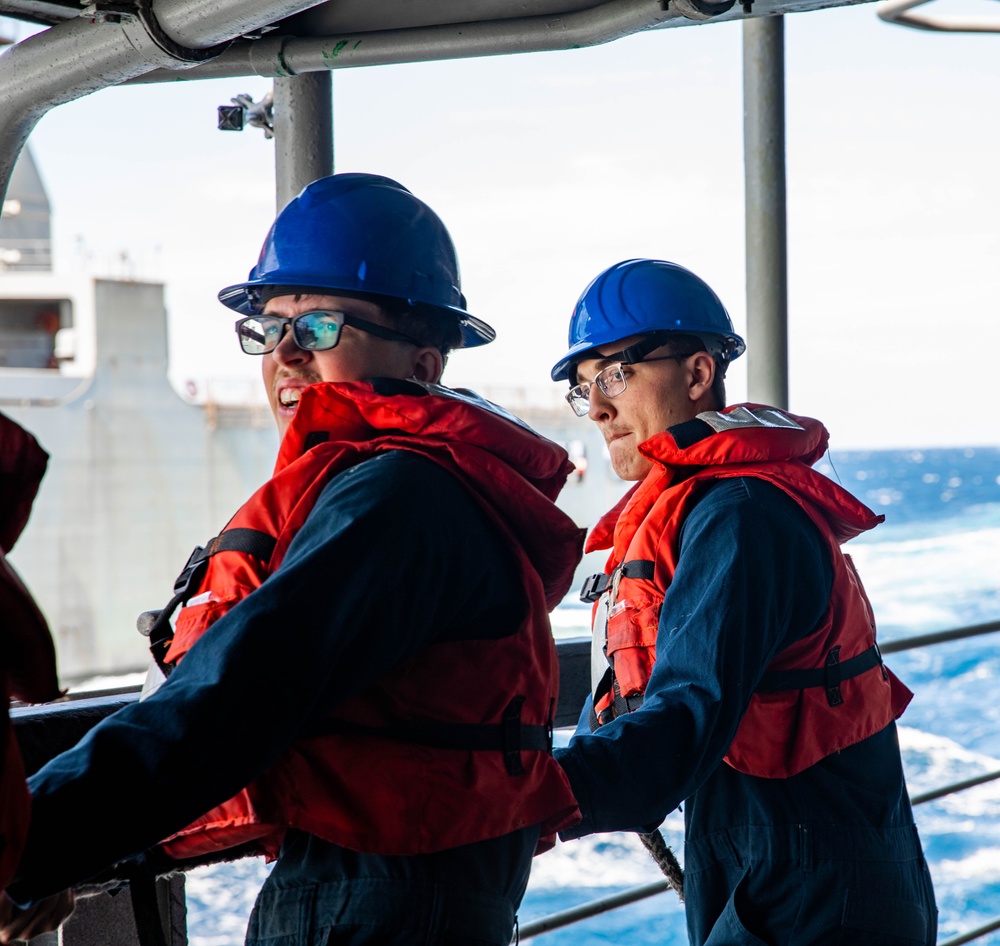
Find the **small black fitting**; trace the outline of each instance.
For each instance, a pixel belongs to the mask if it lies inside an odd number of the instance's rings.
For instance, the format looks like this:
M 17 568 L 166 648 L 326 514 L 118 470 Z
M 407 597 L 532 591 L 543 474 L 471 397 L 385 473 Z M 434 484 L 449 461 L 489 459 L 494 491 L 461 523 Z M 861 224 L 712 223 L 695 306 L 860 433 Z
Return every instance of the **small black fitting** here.
M 239 105 L 234 105 L 230 106 L 218 106 L 218 129 L 225 131 L 242 131 L 245 126 L 246 114 L 245 108 Z

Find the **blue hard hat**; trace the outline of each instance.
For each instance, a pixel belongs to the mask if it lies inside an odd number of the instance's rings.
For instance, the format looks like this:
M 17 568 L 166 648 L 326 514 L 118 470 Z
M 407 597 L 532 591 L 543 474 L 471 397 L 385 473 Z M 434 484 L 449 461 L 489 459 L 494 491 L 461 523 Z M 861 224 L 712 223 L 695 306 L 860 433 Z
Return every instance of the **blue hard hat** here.
M 627 337 L 665 331 L 694 335 L 700 338 L 708 351 L 725 366 L 745 351 L 745 342 L 735 331 L 727 311 L 712 289 L 695 274 L 675 263 L 648 259 L 634 259 L 621 262 L 605 270 L 590 283 L 576 304 L 569 326 L 569 350 L 554 366 L 551 375 L 553 382 L 567 379 L 574 365 L 584 359 L 591 350 Z
M 493 341 L 496 332 L 489 325 L 467 313 L 461 287 L 457 255 L 449 233 L 436 213 L 395 180 L 373 174 L 343 173 L 312 181 L 279 213 L 266 238 L 258 260 L 245 282 L 224 288 L 219 294 L 220 302 L 246 316 L 261 311 L 263 286 L 292 286 L 328 294 L 343 292 L 386 296 L 437 309 L 456 318 L 461 328 L 462 347 L 473 347 Z

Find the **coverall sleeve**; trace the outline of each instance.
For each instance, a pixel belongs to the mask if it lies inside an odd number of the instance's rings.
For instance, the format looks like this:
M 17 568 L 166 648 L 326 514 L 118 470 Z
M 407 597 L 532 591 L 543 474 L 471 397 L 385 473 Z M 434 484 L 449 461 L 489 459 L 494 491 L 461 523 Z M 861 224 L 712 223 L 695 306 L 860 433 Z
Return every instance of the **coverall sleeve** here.
M 21 906 L 81 881 L 161 840 L 241 789 L 277 758 L 302 729 L 430 643 L 471 624 L 480 636 L 499 635 L 517 624 L 524 610 L 515 561 L 481 507 L 451 475 L 423 457 L 392 451 L 347 470 L 330 482 L 290 547 L 281 567 L 197 642 L 165 684 L 151 698 L 121 710 L 94 728 L 73 748 L 54 758 L 30 779 L 33 809 L 28 845 L 11 896 Z
M 758 479 L 738 478 L 716 482 L 691 511 L 681 531 L 677 570 L 664 598 L 657 633 L 657 658 L 641 708 L 592 732 L 577 733 L 566 748 L 556 750 L 556 759 L 568 774 L 584 820 L 561 834 L 564 840 L 602 831 L 649 830 L 696 790 L 722 761 L 759 679 L 776 652 L 813 630 L 825 611 L 832 581 L 832 567 L 818 531 L 798 505 L 775 487 Z

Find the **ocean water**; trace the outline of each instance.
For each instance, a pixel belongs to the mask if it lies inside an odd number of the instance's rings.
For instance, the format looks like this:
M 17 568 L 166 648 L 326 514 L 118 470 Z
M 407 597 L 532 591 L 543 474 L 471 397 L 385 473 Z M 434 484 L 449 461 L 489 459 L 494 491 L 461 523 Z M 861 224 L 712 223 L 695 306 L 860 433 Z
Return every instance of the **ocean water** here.
M 1000 619 L 1000 448 L 835 452 L 821 460 L 817 467 L 887 518 L 884 524 L 848 545 L 875 608 L 881 642 Z M 911 796 L 1000 768 L 1000 632 L 890 655 L 885 660 L 916 694 L 900 723 L 900 737 Z M 1000 783 L 999 779 L 917 807 L 915 813 L 934 881 L 939 909 L 941 942 L 1000 915 Z M 636 837 L 615 833 L 564 844 L 537 859 L 520 913 L 521 924 L 661 877 Z M 258 861 L 243 862 L 198 870 L 188 875 L 189 936 L 192 946 L 238 946 L 242 941 L 247 915 L 267 869 Z M 626 942 L 633 946 L 682 946 L 686 941 L 682 906 L 671 891 L 534 939 L 545 946 L 587 946 Z M 553 618 L 557 637 L 585 634 L 588 610 L 568 599 Z M 666 840 L 680 855 L 684 828 L 676 812 L 662 827 Z M 1000 946 L 1000 930 L 976 941 Z

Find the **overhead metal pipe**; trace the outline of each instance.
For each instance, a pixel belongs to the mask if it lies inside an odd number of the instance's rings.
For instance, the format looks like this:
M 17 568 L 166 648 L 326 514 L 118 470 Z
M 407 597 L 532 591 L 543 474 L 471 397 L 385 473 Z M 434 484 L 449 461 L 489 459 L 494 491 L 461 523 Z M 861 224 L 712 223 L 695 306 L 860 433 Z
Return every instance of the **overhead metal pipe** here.
M 16 44 L 0 57 L 0 85 L 4 90 L 4 107 L 0 115 L 0 200 L 5 196 L 14 165 L 24 144 L 38 120 L 51 108 L 154 70 L 183 70 L 219 54 L 228 40 L 315 5 L 316 0 L 157 0 L 155 8 L 149 0 L 139 0 L 134 11 L 99 12 L 65 21 Z
M 783 408 L 788 408 L 787 256 L 785 145 L 784 48 L 783 16 L 748 19 L 743 24 L 744 92 L 746 284 L 748 348 L 748 393 L 751 400 Z
M 260 29 L 287 17 L 315 7 L 322 0 L 153 0 L 157 18 L 167 32 L 178 42 L 191 47 L 199 47 L 218 44 Z
M 275 150 L 276 208 L 277 213 L 309 183 L 333 173 L 333 124 L 332 75 L 328 72 L 274 79 L 273 122 Z
M 345 68 L 572 49 L 602 44 L 684 17 L 659 0 L 613 0 L 593 8 L 564 14 L 359 33 L 317 38 L 266 36 L 253 42 L 237 43 L 220 56 L 178 77 L 196 79 L 256 75 L 275 78 Z M 137 82 L 164 81 L 178 76 L 149 73 Z

